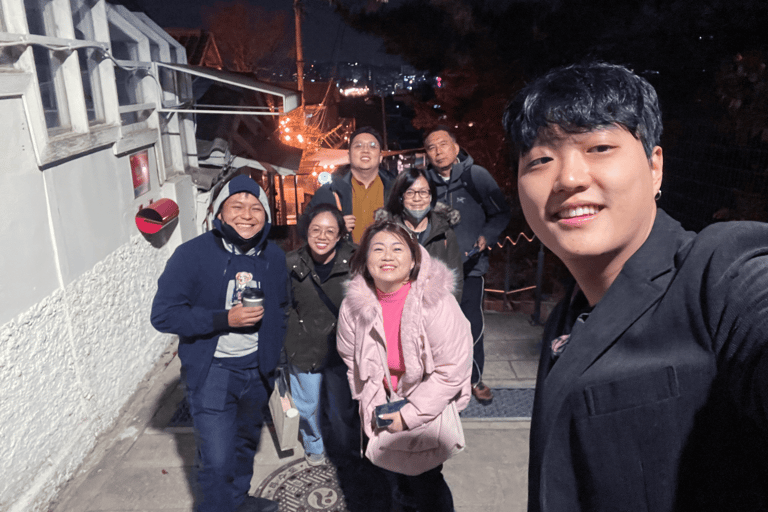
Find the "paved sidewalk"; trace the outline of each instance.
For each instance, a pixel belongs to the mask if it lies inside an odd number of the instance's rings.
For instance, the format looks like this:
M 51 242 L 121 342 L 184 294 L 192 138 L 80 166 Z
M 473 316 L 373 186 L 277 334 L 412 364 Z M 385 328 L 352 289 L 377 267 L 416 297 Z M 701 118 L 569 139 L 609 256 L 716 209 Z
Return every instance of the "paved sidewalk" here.
M 77 476 L 62 489 L 56 502 L 50 508 L 50 512 L 109 512 L 142 511 L 191 512 L 193 503 L 190 483 L 194 452 L 194 435 L 189 428 L 166 428 L 182 396 L 179 375 L 180 363 L 175 355 L 176 345 L 172 344 L 143 382 L 121 415 L 112 431 L 103 436 Z M 457 512 L 514 512 L 526 510 L 526 497 L 529 421 L 464 419 L 467 448 L 444 465 L 444 473 L 453 493 Z M 491 387 L 533 387 L 538 357 L 538 342 L 542 327 L 531 326 L 524 314 L 486 312 L 485 348 L 486 354 L 485 383 Z M 254 465 L 253 491 L 276 469 L 303 456 L 301 449 L 279 454 L 270 430 L 265 427 Z

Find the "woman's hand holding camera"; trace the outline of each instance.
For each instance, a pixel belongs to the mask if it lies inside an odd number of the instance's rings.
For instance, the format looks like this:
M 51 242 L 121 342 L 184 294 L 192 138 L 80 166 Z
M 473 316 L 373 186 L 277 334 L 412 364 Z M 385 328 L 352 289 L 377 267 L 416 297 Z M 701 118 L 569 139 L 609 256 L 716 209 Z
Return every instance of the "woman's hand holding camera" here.
M 407 428 L 399 411 L 395 411 L 397 412 L 388 413 L 380 415 L 380 418 L 384 420 L 392 420 L 392 423 L 391 423 L 385 427 L 388 431 L 393 433 L 403 431 Z

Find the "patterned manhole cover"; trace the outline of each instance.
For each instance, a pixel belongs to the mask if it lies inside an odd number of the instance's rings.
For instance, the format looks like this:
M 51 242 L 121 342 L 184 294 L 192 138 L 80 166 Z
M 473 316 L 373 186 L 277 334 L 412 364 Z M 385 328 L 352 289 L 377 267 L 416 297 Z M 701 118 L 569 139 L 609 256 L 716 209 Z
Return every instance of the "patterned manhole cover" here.
M 276 470 L 265 479 L 254 494 L 258 496 L 279 502 L 280 512 L 313 512 L 317 511 L 340 512 L 348 512 L 339 483 L 335 467 L 330 464 L 311 466 L 303 459 L 299 459 Z

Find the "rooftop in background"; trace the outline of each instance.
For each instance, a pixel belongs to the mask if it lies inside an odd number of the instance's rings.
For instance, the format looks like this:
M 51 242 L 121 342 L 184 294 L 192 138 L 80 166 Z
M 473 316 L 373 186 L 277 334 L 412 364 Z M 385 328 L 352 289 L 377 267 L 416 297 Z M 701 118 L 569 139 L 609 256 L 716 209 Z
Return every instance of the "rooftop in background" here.
M 188 64 L 221 70 L 223 67 L 223 62 L 213 34 L 204 29 L 170 28 L 163 29 L 180 43 L 184 46 L 187 54 Z

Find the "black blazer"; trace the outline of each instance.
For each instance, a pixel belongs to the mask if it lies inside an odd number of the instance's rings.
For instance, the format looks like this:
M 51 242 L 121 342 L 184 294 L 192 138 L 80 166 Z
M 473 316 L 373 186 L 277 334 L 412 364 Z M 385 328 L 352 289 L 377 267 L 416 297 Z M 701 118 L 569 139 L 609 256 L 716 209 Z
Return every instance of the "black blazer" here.
M 569 305 L 564 301 L 551 314 L 544 334 L 531 429 L 529 479 L 529 511 L 747 511 L 768 510 L 768 224 L 737 222 L 712 225 L 696 236 L 659 210 L 652 232 L 642 247 L 629 259 L 620 274 L 553 364 L 549 343 L 570 327 L 563 325 Z

